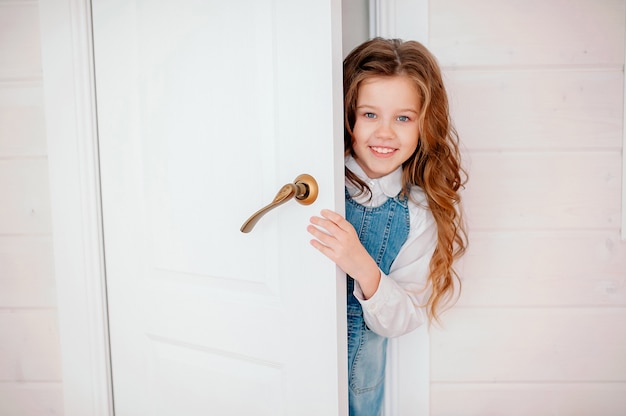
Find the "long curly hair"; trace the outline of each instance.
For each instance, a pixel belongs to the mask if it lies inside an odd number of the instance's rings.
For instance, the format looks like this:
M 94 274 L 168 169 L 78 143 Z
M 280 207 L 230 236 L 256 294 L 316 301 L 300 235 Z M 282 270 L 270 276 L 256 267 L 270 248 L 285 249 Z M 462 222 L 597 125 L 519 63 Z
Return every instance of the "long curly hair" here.
M 419 42 L 394 39 L 374 38 L 355 48 L 344 60 L 344 154 L 354 156 L 353 143 L 353 130 L 356 118 L 356 110 L 359 88 L 363 81 L 372 77 L 404 75 L 415 82 L 420 95 L 419 136 L 416 151 L 402 166 L 403 193 L 410 196 L 411 187 L 420 186 L 427 196 L 428 206 L 436 221 L 438 238 L 436 247 L 430 262 L 428 281 L 431 291 L 425 307 L 430 321 L 439 321 L 439 312 L 456 300 L 455 282 L 460 287 L 460 280 L 453 267 L 454 261 L 463 255 L 467 246 L 467 236 L 460 205 L 460 191 L 467 180 L 467 175 L 461 164 L 458 135 L 451 121 L 447 96 L 440 68 L 435 57 Z M 371 193 L 367 185 L 346 167 L 346 177 L 364 193 Z

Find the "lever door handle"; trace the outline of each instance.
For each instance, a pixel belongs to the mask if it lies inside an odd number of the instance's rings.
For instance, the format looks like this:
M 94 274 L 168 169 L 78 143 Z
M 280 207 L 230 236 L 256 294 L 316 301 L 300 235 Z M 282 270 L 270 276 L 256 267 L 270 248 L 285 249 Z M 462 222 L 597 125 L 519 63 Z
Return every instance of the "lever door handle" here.
M 311 175 L 305 174 L 301 174 L 291 183 L 284 185 L 278 192 L 271 203 L 257 211 L 249 218 L 244 223 L 239 230 L 244 233 L 249 233 L 264 214 L 276 207 L 283 204 L 294 197 L 301 205 L 310 205 L 317 199 L 318 193 L 318 185 L 316 181 Z

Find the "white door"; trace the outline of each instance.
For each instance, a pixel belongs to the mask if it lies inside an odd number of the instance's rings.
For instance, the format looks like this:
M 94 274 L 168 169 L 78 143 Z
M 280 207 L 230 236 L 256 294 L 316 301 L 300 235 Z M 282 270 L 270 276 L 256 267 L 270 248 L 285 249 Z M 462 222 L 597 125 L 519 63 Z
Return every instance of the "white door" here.
M 92 4 L 106 266 L 115 415 L 178 415 L 346 415 L 345 281 L 334 265 L 309 246 L 308 218 L 323 207 L 343 211 L 343 187 L 340 1 L 253 0 L 94 0 Z M 291 201 L 266 214 L 249 235 L 238 230 L 248 216 L 271 201 L 279 188 L 303 172 L 316 177 L 320 196 L 311 207 Z

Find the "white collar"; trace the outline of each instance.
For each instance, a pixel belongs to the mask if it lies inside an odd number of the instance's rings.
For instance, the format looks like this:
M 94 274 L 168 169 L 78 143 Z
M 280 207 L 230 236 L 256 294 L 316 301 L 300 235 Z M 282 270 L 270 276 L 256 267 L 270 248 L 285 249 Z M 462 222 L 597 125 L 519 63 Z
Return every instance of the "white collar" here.
M 371 198 L 374 206 L 379 205 L 377 200 L 383 197 L 385 201 L 388 198 L 394 197 L 398 195 L 402 189 L 402 165 L 395 170 L 387 175 L 376 179 L 372 179 L 367 176 L 361 167 L 352 156 L 345 157 L 345 166 L 351 171 L 360 179 L 366 183 L 372 192 Z M 349 181 L 346 180 L 346 186 L 351 197 L 358 193 L 358 188 Z M 355 198 L 357 202 L 362 203 L 363 199 L 359 197 Z M 369 199 L 369 194 L 366 194 L 364 200 Z

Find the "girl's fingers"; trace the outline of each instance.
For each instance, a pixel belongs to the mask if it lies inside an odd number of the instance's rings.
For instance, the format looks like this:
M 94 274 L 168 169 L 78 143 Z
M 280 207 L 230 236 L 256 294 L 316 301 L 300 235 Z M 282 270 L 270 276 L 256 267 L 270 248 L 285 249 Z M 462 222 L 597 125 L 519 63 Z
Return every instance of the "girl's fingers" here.
M 329 248 L 321 243 L 320 242 L 320 241 L 313 239 L 314 240 L 310 240 L 310 244 L 315 248 L 324 254 L 328 256 L 327 252 L 329 249 Z
M 307 231 L 316 239 L 310 240 L 310 244 L 324 255 L 335 262 L 334 251 L 332 246 L 336 240 L 331 236 L 312 225 L 307 226 Z
M 330 234 L 335 236 L 342 230 L 336 223 L 331 220 L 325 218 L 319 217 L 311 217 L 310 222 L 316 226 L 321 228 L 325 230 Z
M 332 221 L 336 221 L 343 218 L 341 215 L 331 210 L 326 209 L 322 209 L 320 214 L 324 217 L 329 219 Z
M 336 249 L 338 244 L 340 244 L 338 239 L 343 233 L 341 229 L 332 221 L 328 219 L 314 216 L 310 220 L 311 224 L 307 225 L 307 231 L 317 239 L 310 243 L 328 257 L 333 258 L 332 254 Z
M 330 235 L 313 225 L 309 225 L 306 230 L 313 236 L 324 243 L 327 244 L 329 239 L 333 236 L 330 236 Z
M 342 216 L 336 212 L 329 210 L 325 209 L 320 212 L 321 217 L 312 217 L 311 220 L 312 223 L 321 227 L 325 229 L 330 233 L 338 237 L 340 236 L 341 232 L 345 232 L 350 233 L 353 228 L 351 224 Z
M 338 227 L 340 229 L 345 231 L 346 229 L 346 224 L 349 224 L 345 218 L 339 214 L 333 211 L 325 209 L 324 208 L 321 212 L 322 217 L 326 218 L 328 220 Z

